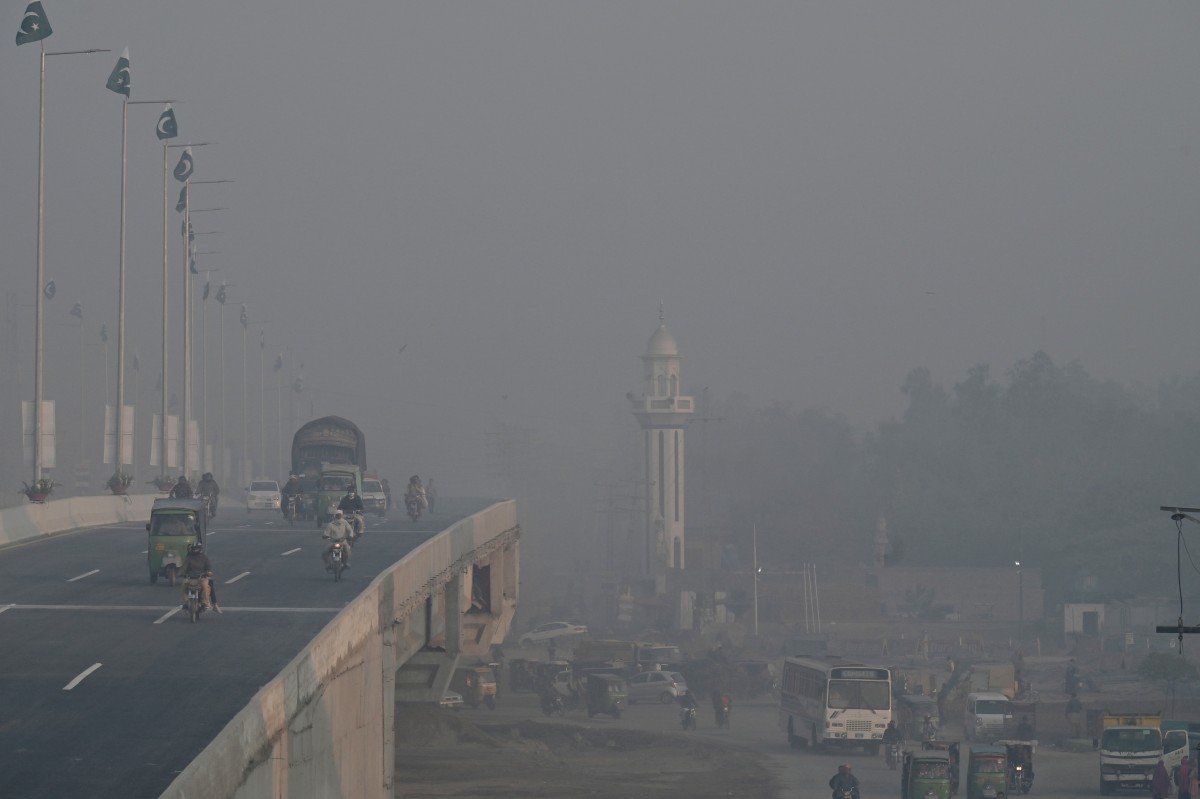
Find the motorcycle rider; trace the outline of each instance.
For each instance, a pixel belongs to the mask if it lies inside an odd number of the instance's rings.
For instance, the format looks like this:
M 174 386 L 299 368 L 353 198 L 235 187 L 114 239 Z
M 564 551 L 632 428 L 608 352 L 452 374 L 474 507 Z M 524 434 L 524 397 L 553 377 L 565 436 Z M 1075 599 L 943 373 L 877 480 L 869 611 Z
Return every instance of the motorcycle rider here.
M 423 511 L 427 510 L 429 506 L 425 489 L 420 480 L 419 475 L 413 475 L 410 479 L 408 486 L 406 488 L 405 497 L 406 507 L 409 502 L 417 502 L 420 510 Z
M 381 481 L 381 487 L 385 496 L 385 510 L 390 510 L 394 507 L 392 499 L 392 495 L 390 485 L 387 478 L 383 478 Z
M 203 544 L 199 541 L 195 541 L 188 547 L 188 554 L 182 566 L 182 572 L 186 578 L 201 577 L 201 601 L 205 609 L 211 609 L 218 613 L 223 613 L 216 601 L 215 588 L 212 581 L 213 572 L 211 562 L 203 550 Z M 186 580 L 183 586 L 183 604 L 186 608 L 187 595 Z
M 897 726 L 894 720 L 888 722 L 888 724 L 882 736 L 882 743 L 886 746 L 890 744 L 901 744 L 903 740 L 903 736 L 900 730 Z
M 859 782 L 856 777 L 852 774 L 850 764 L 842 764 L 838 766 L 838 771 L 829 781 L 829 786 L 832 790 L 833 799 L 840 799 L 843 793 L 849 791 L 856 797 L 859 795 Z
M 425 488 L 425 493 L 429 511 L 434 512 L 437 495 L 437 491 L 432 477 L 430 477 Z
M 172 488 L 169 494 L 169 498 L 184 499 L 190 499 L 194 498 L 194 492 L 186 476 L 181 474 L 176 483 Z
M 343 511 L 339 509 L 334 512 L 334 516 L 324 529 L 323 538 L 330 539 L 330 544 L 324 552 L 323 557 L 327 571 L 332 571 L 331 555 L 335 543 L 342 542 L 344 549 L 344 568 L 350 568 L 352 553 L 350 542 L 353 532 L 351 525 L 345 520 Z
M 728 722 L 728 719 L 731 714 L 732 704 L 731 697 L 725 692 L 714 688 L 710 696 L 711 702 L 713 707 L 716 725 L 719 727 Z
M 925 715 L 922 725 L 922 741 L 927 743 L 934 740 L 937 735 L 937 727 L 930 715 Z
M 220 489 L 211 472 L 205 472 L 202 477 L 198 485 L 198 493 L 202 496 L 210 496 L 210 518 L 215 517 L 219 498 Z
M 352 482 L 348 487 L 346 493 L 337 506 L 338 510 L 343 511 L 346 520 L 357 533 L 360 524 L 365 529 L 365 523 L 362 517 L 364 510 L 364 504 L 360 495 L 357 494 L 355 485 Z M 358 515 L 356 524 L 354 514 Z
M 299 478 L 293 473 L 289 473 L 289 477 L 287 481 L 281 489 L 281 500 L 280 507 L 281 513 L 286 516 L 288 504 L 293 496 L 298 497 L 301 491 Z

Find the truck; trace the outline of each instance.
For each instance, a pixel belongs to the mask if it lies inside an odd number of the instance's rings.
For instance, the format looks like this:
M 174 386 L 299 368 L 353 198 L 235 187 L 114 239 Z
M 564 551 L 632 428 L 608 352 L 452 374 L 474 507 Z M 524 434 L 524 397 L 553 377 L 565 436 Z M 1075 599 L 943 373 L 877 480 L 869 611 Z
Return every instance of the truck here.
M 304 475 L 311 479 L 319 475 L 322 464 L 338 464 L 356 466 L 360 475 L 366 471 L 365 434 L 352 422 L 339 416 L 326 416 L 307 422 L 298 429 L 293 436 L 291 470 L 297 476 Z
M 1160 757 L 1169 771 L 1174 773 L 1188 749 L 1188 735 L 1186 730 L 1162 730 L 1162 716 L 1160 712 L 1137 712 L 1133 713 L 1105 713 L 1102 719 L 1102 729 L 1100 741 L 1100 792 L 1106 795 L 1120 789 L 1134 789 L 1149 790 L 1155 767 Z

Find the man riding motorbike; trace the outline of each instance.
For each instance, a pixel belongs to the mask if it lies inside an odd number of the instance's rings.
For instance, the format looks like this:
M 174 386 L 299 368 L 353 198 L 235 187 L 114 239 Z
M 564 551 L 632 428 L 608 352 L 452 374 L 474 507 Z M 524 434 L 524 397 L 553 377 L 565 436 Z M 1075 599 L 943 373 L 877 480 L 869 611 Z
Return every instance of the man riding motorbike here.
M 848 793 L 854 797 L 859 797 L 859 782 L 855 776 L 851 773 L 851 767 L 847 764 L 842 764 L 838 766 L 838 771 L 829 781 L 829 786 L 832 790 L 833 799 L 841 799 Z
M 347 522 L 351 524 L 355 537 L 360 536 L 365 530 L 365 522 L 363 518 L 364 506 L 361 496 L 357 494 L 355 487 L 352 483 L 348 488 L 346 493 L 339 503 L 337 508 L 343 512 Z
M 348 569 L 351 565 L 352 550 L 350 543 L 353 533 L 351 525 L 345 520 L 343 511 L 339 509 L 334 512 L 334 516 L 324 529 L 323 538 L 330 540 L 330 544 L 324 552 L 323 557 L 327 571 L 332 571 L 332 564 L 331 557 L 335 542 L 341 542 L 343 546 L 344 567 Z
M 429 511 L 433 512 L 435 508 L 437 493 L 433 478 L 429 478 L 427 486 L 425 488 L 425 494 Z
M 290 473 L 287 481 L 281 489 L 281 498 L 280 509 L 282 514 L 287 515 L 287 510 L 291 501 L 292 497 L 298 497 L 301 492 L 299 479 L 294 473 Z
M 406 506 L 411 502 L 417 502 L 419 509 L 423 512 L 428 509 L 428 502 L 425 490 L 418 475 L 413 475 L 410 479 L 409 483 L 406 488 L 405 497 Z
M 211 562 L 203 550 L 203 544 L 197 540 L 189 546 L 187 556 L 182 565 L 182 572 L 186 578 L 201 578 L 201 600 L 205 609 L 212 609 L 218 613 L 223 613 L 216 601 L 215 587 L 212 580 L 213 572 Z M 183 605 L 186 609 L 187 597 L 186 579 L 183 585 Z
M 885 757 L 886 761 L 889 766 L 894 766 L 898 760 L 899 753 L 903 740 L 903 735 L 901 731 L 897 726 L 893 719 L 888 724 L 882 736 L 882 743 L 885 749 Z
M 732 701 L 730 696 L 726 693 L 718 689 L 714 689 L 711 693 L 710 698 L 713 707 L 715 719 L 715 723 L 718 728 L 728 725 L 732 707 Z
M 210 497 L 209 502 L 209 510 L 210 518 L 215 517 L 216 512 L 219 499 L 219 493 L 220 489 L 211 472 L 205 472 L 198 485 L 198 492 L 201 497 Z
M 190 499 L 194 498 L 194 493 L 192 488 L 185 475 L 180 475 L 177 482 L 172 488 L 169 494 L 169 498 L 184 499 Z

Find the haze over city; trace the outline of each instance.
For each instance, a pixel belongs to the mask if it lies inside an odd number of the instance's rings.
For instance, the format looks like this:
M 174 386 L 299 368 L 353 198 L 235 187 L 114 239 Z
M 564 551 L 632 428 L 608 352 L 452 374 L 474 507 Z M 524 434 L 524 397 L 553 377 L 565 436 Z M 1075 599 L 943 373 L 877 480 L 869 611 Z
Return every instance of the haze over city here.
M 487 450 L 497 440 L 528 440 L 540 469 L 589 503 L 596 483 L 636 460 L 637 430 L 623 396 L 641 385 L 639 360 L 664 302 L 666 322 L 681 344 L 685 392 L 831 411 L 865 432 L 904 409 L 904 375 L 919 366 L 949 385 L 983 362 L 997 375 L 1039 350 L 1150 396 L 1161 379 L 1193 373 L 1200 112 L 1192 84 L 1200 69 L 1200 11 L 1191 3 L 1070 2 L 967 5 L 944 3 L 644 3 L 160 4 L 133 2 L 51 4 L 52 49 L 110 48 L 113 52 L 46 60 L 46 272 L 58 291 L 47 304 L 46 396 L 58 401 L 60 473 L 74 461 L 78 438 L 79 334 L 71 304 L 83 300 L 91 447 L 99 450 L 100 324 L 115 330 L 121 99 L 103 87 L 118 52 L 130 47 L 132 98 L 175 100 L 182 143 L 195 142 L 196 179 L 235 179 L 230 185 L 195 187 L 195 205 L 230 209 L 193 217 L 212 285 L 230 283 L 225 315 L 229 438 L 241 437 L 241 302 L 263 327 L 267 408 L 275 406 L 273 356 L 283 353 L 288 381 L 303 371 L 303 391 L 283 401 L 298 421 L 332 412 L 355 420 L 368 434 L 375 467 L 398 478 L 420 471 L 465 494 L 510 491 Z M 37 178 L 37 46 L 0 48 L 0 148 L 7 382 L 5 416 L 14 446 L 18 400 L 32 397 L 32 317 Z M 152 133 L 158 105 L 130 108 L 128 215 L 128 363 L 137 351 L 139 424 L 159 407 L 162 153 Z M 249 331 L 251 456 L 256 458 L 258 326 Z M 209 402 L 215 404 L 218 313 L 209 300 Z M 180 268 L 179 215 L 170 213 L 172 274 Z M 11 35 L 26 3 L 3 4 Z M 139 426 L 138 459 L 144 464 L 150 443 Z M 7 458 L 8 482 L 24 473 Z

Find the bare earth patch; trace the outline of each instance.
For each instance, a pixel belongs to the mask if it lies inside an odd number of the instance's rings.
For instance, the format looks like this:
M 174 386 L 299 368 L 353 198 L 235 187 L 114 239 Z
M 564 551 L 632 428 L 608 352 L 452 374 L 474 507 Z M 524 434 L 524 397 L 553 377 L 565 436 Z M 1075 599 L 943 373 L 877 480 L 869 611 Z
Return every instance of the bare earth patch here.
M 716 797 L 759 797 L 776 795 L 777 786 L 760 754 L 729 744 L 692 737 L 612 728 L 597 729 L 560 722 L 526 721 L 478 724 L 435 708 L 406 706 L 397 716 L 396 796 L 411 798 L 455 797 L 465 799 L 589 797 L 593 799 L 664 799 L 683 796 L 693 799 Z

